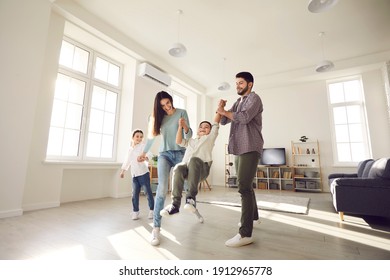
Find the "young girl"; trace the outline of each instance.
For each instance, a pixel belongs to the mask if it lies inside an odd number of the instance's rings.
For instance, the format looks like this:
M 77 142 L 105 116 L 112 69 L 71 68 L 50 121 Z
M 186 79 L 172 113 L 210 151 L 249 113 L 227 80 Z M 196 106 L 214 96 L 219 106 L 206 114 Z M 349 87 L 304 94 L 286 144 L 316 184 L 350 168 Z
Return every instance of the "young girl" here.
M 124 174 L 128 169 L 131 164 L 131 173 L 133 178 L 132 191 L 132 198 L 133 210 L 132 219 L 136 221 L 139 217 L 139 197 L 141 189 L 143 186 L 147 197 L 148 203 L 150 211 L 149 210 L 148 218 L 151 219 L 153 218 L 154 200 L 150 184 L 150 176 L 149 172 L 147 158 L 140 162 L 140 154 L 142 154 L 145 144 L 141 143 L 144 136 L 142 130 L 134 130 L 132 137 L 131 147 L 130 147 L 126 158 L 122 165 L 121 170 L 120 177 L 124 179 Z

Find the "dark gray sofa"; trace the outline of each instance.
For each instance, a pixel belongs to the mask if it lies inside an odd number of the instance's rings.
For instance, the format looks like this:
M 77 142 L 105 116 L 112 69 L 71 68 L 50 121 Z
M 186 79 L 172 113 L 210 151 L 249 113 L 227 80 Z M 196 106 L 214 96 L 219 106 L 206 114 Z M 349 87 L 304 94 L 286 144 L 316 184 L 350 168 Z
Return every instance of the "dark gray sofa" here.
M 328 176 L 333 203 L 335 209 L 339 214 L 342 221 L 344 220 L 344 213 L 389 217 L 390 217 L 390 158 L 383 158 L 375 160 L 370 159 L 360 162 L 357 169 L 357 173 L 350 174 L 342 173 L 333 173 Z

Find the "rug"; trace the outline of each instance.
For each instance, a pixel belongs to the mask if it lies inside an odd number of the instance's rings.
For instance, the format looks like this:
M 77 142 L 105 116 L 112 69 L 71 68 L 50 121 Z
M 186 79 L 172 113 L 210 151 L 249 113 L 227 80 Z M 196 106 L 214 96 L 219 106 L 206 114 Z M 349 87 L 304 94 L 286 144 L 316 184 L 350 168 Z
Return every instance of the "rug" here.
M 265 210 L 285 212 L 301 214 L 307 214 L 310 198 L 290 196 L 283 196 L 268 194 L 256 194 L 257 201 L 257 205 L 259 209 Z M 223 205 L 233 206 L 237 207 L 241 207 L 241 195 L 238 193 L 227 192 L 227 193 L 221 195 L 221 197 L 217 199 L 213 198 L 199 198 L 196 203 L 203 203 Z

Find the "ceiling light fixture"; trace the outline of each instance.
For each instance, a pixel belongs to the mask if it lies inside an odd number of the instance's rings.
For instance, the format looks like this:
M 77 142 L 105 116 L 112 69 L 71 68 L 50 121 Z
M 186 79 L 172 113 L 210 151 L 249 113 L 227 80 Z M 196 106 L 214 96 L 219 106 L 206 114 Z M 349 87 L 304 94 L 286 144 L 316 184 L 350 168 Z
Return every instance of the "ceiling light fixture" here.
M 321 39 L 322 55 L 322 59 L 323 59 L 316 67 L 316 72 L 325 72 L 330 70 L 334 67 L 334 63 L 332 61 L 326 60 L 324 58 L 324 42 L 325 32 L 321 32 L 320 31 L 319 36 Z
M 335 5 L 336 5 L 339 0 L 310 0 L 309 4 L 308 5 L 308 10 L 313 13 L 319 13 L 324 12 L 330 9 Z
M 227 81 L 223 82 L 218 86 L 218 90 L 221 91 L 226 91 L 230 89 L 230 85 Z M 223 66 L 223 78 L 225 78 L 225 70 L 226 58 L 223 58 L 224 61 Z
M 177 9 L 178 17 L 178 42 L 172 45 L 172 46 L 169 50 L 169 54 L 174 57 L 181 57 L 185 56 L 187 51 L 185 46 L 184 45 L 180 43 L 180 17 L 183 13 L 183 11 L 179 9 L 178 11 Z

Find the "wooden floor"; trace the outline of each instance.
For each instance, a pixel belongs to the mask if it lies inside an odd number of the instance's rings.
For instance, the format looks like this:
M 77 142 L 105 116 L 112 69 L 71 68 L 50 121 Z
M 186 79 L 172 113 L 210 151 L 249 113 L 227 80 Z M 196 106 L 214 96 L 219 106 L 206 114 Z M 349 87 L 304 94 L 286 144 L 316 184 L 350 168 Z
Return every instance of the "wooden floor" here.
M 149 244 L 152 221 L 147 219 L 147 201 L 144 195 L 140 198 L 141 219 L 136 221 L 131 220 L 131 198 L 116 199 L 108 198 L 62 204 L 57 208 L 27 212 L 23 216 L 0 219 L 0 260 L 52 259 L 131 260 L 165 259 L 184 260 L 234 259 L 247 260 L 265 259 L 270 260 L 345 260 L 361 259 L 366 260 L 390 260 L 390 219 L 345 215 L 345 222 L 341 223 L 333 208 L 329 193 L 284 192 L 255 190 L 258 197 L 263 193 L 293 196 L 310 197 L 310 209 L 307 215 L 260 210 L 261 224 L 256 225 L 253 234 L 255 243 L 239 248 L 229 248 L 224 245 L 225 241 L 237 233 L 240 216 L 240 208 L 198 203 L 198 208 L 205 218 L 204 224 L 199 223 L 193 214 L 184 211 L 170 218 L 163 218 L 161 246 L 154 247 Z M 221 187 L 213 187 L 211 191 L 202 189 L 198 197 L 212 196 L 217 199 L 224 192 L 238 190 Z

